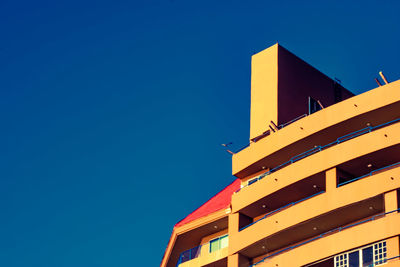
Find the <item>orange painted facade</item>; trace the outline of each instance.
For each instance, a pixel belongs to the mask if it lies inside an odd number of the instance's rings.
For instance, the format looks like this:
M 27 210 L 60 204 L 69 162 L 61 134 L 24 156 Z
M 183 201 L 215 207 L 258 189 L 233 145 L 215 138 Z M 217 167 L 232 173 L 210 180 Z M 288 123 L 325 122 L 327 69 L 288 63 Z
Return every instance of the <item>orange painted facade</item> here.
M 252 56 L 250 131 L 250 145 L 232 155 L 232 174 L 237 177 L 236 181 L 175 226 L 161 263 L 161 267 L 240 267 L 257 266 L 261 267 L 334 266 L 338 267 L 369 266 L 400 266 L 400 213 L 400 79 L 356 96 L 282 47 L 277 44 Z

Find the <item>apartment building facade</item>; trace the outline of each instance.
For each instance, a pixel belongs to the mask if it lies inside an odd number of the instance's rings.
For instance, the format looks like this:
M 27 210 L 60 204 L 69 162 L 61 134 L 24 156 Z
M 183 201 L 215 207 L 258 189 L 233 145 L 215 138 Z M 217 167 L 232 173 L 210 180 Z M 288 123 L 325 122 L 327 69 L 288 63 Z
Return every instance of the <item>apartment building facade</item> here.
M 161 267 L 246 267 L 250 266 L 275 267 L 311 266 L 315 267 L 400 266 L 399 254 L 400 216 L 400 79 L 356 96 L 341 86 L 339 82 L 329 78 L 281 46 L 277 44 L 252 56 L 250 131 L 250 144 L 232 155 L 232 173 L 236 180 L 183 220 L 176 224 L 161 263 Z

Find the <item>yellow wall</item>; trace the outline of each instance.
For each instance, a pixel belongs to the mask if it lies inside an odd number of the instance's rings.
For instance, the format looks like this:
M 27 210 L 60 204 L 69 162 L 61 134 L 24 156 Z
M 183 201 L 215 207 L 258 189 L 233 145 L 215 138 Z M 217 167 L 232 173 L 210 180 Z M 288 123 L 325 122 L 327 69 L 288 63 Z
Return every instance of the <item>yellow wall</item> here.
M 278 57 L 278 44 L 275 45 L 252 56 L 251 88 L 251 99 L 250 122 L 250 139 L 251 139 L 260 135 L 267 130 L 271 120 L 277 123 L 278 115 Z

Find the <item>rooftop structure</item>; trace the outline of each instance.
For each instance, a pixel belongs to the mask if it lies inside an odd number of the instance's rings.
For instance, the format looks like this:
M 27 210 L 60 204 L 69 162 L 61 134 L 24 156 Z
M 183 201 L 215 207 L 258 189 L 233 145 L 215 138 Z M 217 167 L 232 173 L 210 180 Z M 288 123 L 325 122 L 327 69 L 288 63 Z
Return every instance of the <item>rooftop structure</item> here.
M 328 77 L 300 59 L 278 44 L 252 56 L 250 131 L 249 145 L 232 155 L 232 173 L 237 179 L 175 226 L 161 263 L 161 267 L 246 267 L 250 266 L 269 267 L 324 266 L 347 267 L 376 266 L 380 265 L 399 266 L 400 200 L 400 80 L 390 83 L 384 78 L 384 85 L 359 95 L 355 96 L 337 81 Z

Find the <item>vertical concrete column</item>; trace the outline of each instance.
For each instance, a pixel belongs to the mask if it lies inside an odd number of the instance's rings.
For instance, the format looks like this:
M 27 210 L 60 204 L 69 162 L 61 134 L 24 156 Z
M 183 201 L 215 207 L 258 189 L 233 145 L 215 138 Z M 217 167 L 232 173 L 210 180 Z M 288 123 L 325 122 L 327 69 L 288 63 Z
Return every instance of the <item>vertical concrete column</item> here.
M 398 194 L 397 190 L 393 190 L 384 194 L 385 212 L 390 212 L 399 208 L 398 201 Z M 395 236 L 395 237 L 388 238 L 386 241 L 387 247 L 387 258 L 390 258 L 395 257 L 400 255 L 400 249 L 399 236 Z M 395 214 L 397 213 L 393 213 L 391 214 Z
M 241 242 L 239 234 L 239 229 L 244 226 L 247 225 L 252 222 L 252 219 L 243 214 L 239 213 L 241 212 L 237 212 L 235 213 L 229 214 L 228 221 L 229 246 L 229 255 L 233 255 L 237 254 L 238 250 L 238 247 L 240 247 L 240 242 Z M 227 265 L 230 266 L 243 266 L 241 265 L 234 265 L 236 261 L 239 261 L 239 259 L 236 260 L 235 256 L 231 259 L 233 265 Z M 242 257 L 237 256 L 237 257 L 241 258 Z M 244 267 L 248 267 L 248 264 L 247 266 Z M 242 260 L 240 262 L 244 260 L 242 259 Z
M 239 231 L 239 213 L 230 213 L 228 217 L 228 232 L 229 236 L 233 236 L 231 235 L 234 234 Z
M 395 237 L 388 238 L 386 241 L 387 249 L 387 258 L 392 258 L 400 255 L 400 251 L 399 236 L 395 236 Z
M 240 228 L 244 227 L 244 226 L 249 224 L 252 222 L 252 218 L 238 212 L 236 213 L 229 214 L 228 221 L 228 226 L 229 236 L 230 236 L 237 233 L 238 232 Z
M 335 167 L 331 169 L 330 169 L 325 172 L 326 180 L 326 192 L 330 192 L 336 189 L 337 185 L 337 168 Z
M 232 254 L 234 255 L 229 255 L 228 258 L 228 262 L 227 267 L 238 267 L 239 265 L 239 254 Z
M 250 260 L 246 257 L 237 253 L 236 254 L 230 255 L 228 257 L 228 262 L 227 267 L 248 267 L 250 264 Z
M 384 194 L 385 210 L 385 212 L 389 212 L 395 210 L 399 208 L 398 205 L 397 194 L 397 190 L 393 190 L 393 191 L 388 192 Z

